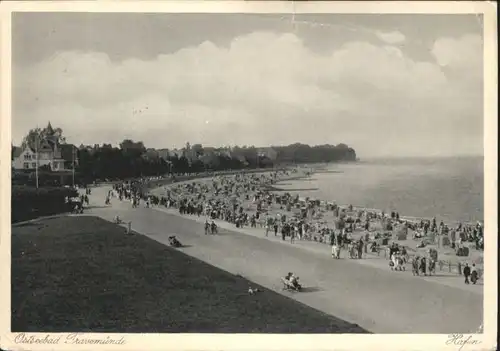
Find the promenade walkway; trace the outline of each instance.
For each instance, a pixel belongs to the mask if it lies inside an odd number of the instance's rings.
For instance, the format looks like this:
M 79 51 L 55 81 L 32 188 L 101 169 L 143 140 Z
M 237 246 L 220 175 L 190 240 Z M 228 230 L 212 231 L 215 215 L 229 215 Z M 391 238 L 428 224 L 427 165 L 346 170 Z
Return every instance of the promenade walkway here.
M 482 324 L 483 306 L 482 286 L 462 287 L 460 277 L 413 277 L 411 273 L 390 271 L 385 260 L 373 258 L 361 260 L 332 260 L 328 246 L 310 242 L 284 243 L 272 234 L 266 238 L 262 229 L 236 229 L 231 224 L 219 222 L 220 233 L 216 235 L 204 235 L 203 225 L 204 219 L 191 216 L 187 220 L 174 211 L 158 208 L 132 208 L 130 203 L 112 199 L 112 207 L 102 208 L 107 187 L 93 189 L 90 205 L 98 205 L 87 212 L 111 221 L 118 214 L 123 220 L 132 222 L 132 229 L 164 244 L 168 244 L 168 236 L 175 234 L 186 247 L 182 249 L 185 253 L 232 273 L 241 275 L 257 283 L 284 294 L 312 307 L 361 326 L 375 333 L 461 333 L 474 332 Z M 297 273 L 306 289 L 304 293 L 291 293 L 281 291 L 280 277 L 290 271 Z
M 295 240 L 292 245 L 289 239 L 283 241 L 280 234 L 275 237 L 274 232 L 270 231 L 266 237 L 265 233 L 265 229 L 260 227 L 254 228 L 249 227 L 237 228 L 232 224 L 224 221 L 214 220 L 218 227 L 231 231 L 275 242 L 284 245 L 303 249 L 315 254 L 321 255 L 323 257 L 331 257 L 331 245 L 309 241 L 305 241 Z M 441 284 L 471 292 L 478 294 L 483 295 L 483 283 L 482 279 L 477 285 L 468 285 L 464 284 L 464 277 L 460 276 L 455 273 L 449 273 L 445 271 L 440 272 L 438 271 L 435 275 L 414 277 L 411 271 L 411 266 L 408 262 L 406 265 L 406 271 L 392 271 L 392 273 L 404 279 L 419 279 L 434 283 Z M 364 259 L 354 260 L 348 259 L 346 251 L 342 251 L 341 259 L 348 260 L 352 263 L 369 266 L 388 271 L 390 271 L 388 258 L 387 260 L 383 251 L 379 255 L 370 253 L 363 254 Z M 191 215 L 181 215 L 177 209 L 167 209 L 163 207 L 154 207 L 153 210 L 158 211 L 177 216 L 200 223 L 202 226 L 205 221 L 206 217 L 199 217 Z

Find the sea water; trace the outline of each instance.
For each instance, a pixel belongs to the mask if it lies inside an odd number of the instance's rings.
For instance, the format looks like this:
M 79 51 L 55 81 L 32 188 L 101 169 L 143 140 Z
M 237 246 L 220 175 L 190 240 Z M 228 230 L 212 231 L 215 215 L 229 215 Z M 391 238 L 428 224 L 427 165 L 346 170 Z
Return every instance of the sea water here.
M 455 158 L 373 159 L 347 164 L 331 164 L 314 174 L 308 179 L 289 181 L 277 184 L 279 187 L 293 193 L 298 193 L 302 196 L 335 202 L 340 205 L 351 204 L 355 206 L 389 211 L 397 211 L 403 216 L 426 218 L 435 217 L 439 220 L 454 222 L 458 221 L 471 222 L 483 220 L 484 176 L 483 157 L 457 157 Z

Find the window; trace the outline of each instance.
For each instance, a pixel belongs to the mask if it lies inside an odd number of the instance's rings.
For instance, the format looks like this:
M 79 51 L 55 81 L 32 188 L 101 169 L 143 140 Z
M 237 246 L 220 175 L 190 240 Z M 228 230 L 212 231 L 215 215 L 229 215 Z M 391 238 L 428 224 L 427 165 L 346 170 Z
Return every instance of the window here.
M 24 160 L 28 160 L 28 161 L 32 159 L 32 155 L 30 154 L 25 154 L 24 156 Z
M 24 169 L 29 169 L 29 163 L 27 162 L 25 162 L 23 166 L 24 166 Z
M 32 168 L 36 168 L 36 162 L 33 162 L 32 164 Z

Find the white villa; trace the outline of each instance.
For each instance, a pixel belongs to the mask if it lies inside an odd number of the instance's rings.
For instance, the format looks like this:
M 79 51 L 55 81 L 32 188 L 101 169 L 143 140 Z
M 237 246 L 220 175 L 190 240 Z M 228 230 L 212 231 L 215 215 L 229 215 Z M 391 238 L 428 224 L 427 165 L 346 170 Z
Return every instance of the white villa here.
M 38 153 L 38 168 L 45 166 L 49 166 L 52 171 L 66 171 L 72 169 L 73 160 L 77 165 L 77 149 L 74 145 L 68 144 L 60 144 L 58 141 L 58 135 L 55 134 L 50 123 L 50 121 L 46 129 L 47 135 L 40 143 L 38 150 L 34 150 L 34 149 L 27 145 L 23 148 L 13 147 L 12 166 L 15 170 L 35 170 L 37 166 L 37 151 Z

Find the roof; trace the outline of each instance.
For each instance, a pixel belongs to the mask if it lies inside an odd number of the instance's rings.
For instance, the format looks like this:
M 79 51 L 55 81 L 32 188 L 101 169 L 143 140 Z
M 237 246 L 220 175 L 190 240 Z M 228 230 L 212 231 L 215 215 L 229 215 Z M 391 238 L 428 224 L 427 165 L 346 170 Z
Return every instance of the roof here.
M 48 125 L 46 129 L 49 134 L 53 134 L 54 132 L 54 131 L 51 125 L 50 121 L 49 120 Z
M 40 141 L 39 150 L 42 151 L 48 151 L 45 149 L 51 149 L 49 150 L 54 151 L 54 148 L 56 144 L 54 141 L 49 138 L 45 138 Z
M 13 146 L 12 151 L 12 159 L 14 159 L 20 157 L 23 152 L 27 149 L 28 149 L 33 153 L 35 153 L 35 151 L 34 149 L 30 147 L 25 147 L 27 148 Z
M 23 150 L 21 147 L 19 147 L 13 146 L 12 149 L 12 158 L 15 159 L 13 158 L 18 158 L 21 154 Z

